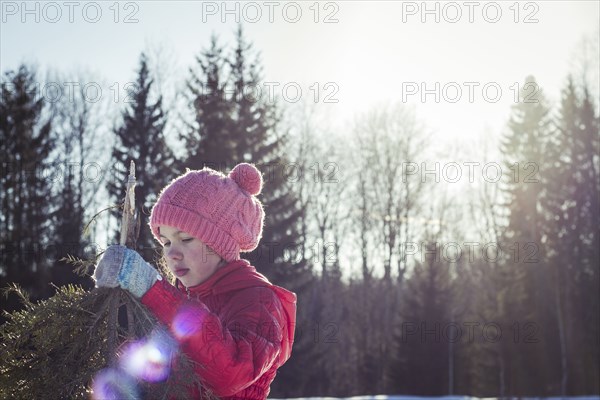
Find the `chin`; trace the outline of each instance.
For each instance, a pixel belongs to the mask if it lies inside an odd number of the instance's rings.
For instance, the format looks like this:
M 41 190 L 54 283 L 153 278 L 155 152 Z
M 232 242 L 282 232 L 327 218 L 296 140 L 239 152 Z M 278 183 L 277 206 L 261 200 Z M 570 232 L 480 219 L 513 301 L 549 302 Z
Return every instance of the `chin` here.
M 180 282 L 185 286 L 188 287 L 193 286 L 191 282 L 189 281 L 191 280 L 179 278 Z
M 183 278 L 185 279 L 180 279 L 181 283 L 186 287 L 193 287 L 198 285 L 203 282 L 202 281 L 190 279 L 187 279 Z

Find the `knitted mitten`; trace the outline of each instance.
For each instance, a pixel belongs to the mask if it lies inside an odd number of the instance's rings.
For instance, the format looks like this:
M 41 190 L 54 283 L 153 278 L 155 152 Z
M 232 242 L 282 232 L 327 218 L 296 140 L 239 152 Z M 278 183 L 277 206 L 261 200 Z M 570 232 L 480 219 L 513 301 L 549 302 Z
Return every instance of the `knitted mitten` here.
M 135 251 L 119 245 L 112 245 L 107 248 L 104 255 L 97 266 L 94 274 L 94 278 L 96 282 L 96 287 L 120 287 L 129 291 L 137 298 L 141 298 L 160 277 L 155 269 L 143 260 L 143 258 Z

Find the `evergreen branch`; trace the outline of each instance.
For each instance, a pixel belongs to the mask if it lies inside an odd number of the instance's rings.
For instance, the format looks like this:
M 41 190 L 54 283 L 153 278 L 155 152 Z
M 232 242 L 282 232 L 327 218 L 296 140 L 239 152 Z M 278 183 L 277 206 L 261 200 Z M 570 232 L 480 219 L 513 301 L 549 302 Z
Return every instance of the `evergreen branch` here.
M 28 309 L 32 304 L 29 297 L 29 294 L 16 283 L 11 283 L 6 287 L 2 288 L 2 293 L 5 298 L 8 298 L 10 294 L 16 294 L 23 305 Z
M 65 257 L 58 260 L 64 262 L 71 264 L 75 266 L 73 270 L 77 275 L 82 277 L 87 276 L 91 276 L 91 271 L 95 265 L 98 258 L 103 253 L 99 253 L 93 260 L 86 260 L 73 256 L 69 254 Z
M 125 329 L 115 323 L 116 348 L 124 342 L 147 337 L 159 324 L 147 308 L 126 291 L 120 289 L 98 288 L 88 292 L 79 287 L 69 285 L 57 288 L 56 296 L 36 303 L 24 310 L 6 314 L 8 321 L 0 327 L 0 398 L 46 398 L 49 392 L 57 398 L 89 399 L 89 387 L 95 375 L 108 364 L 109 357 L 117 352 L 109 350 L 109 308 L 114 304 L 131 310 L 132 323 Z M 194 386 L 202 393 L 207 393 L 195 372 L 198 365 L 187 357 L 184 352 L 179 352 L 173 363 L 177 366 L 164 382 L 153 383 L 138 381 L 144 398 L 152 399 L 189 397 L 189 390 Z M 14 285 L 4 290 L 20 290 Z M 126 337 L 119 333 L 125 331 L 132 336 Z M 134 332 L 129 331 L 134 326 Z

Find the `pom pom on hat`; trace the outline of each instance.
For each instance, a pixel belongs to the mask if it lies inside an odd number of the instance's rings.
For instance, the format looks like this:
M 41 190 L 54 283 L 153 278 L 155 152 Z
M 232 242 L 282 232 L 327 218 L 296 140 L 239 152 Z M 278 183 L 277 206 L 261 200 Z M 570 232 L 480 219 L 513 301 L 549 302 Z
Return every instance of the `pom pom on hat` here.
M 264 220 L 264 211 L 261 203 L 255 196 L 261 192 L 263 183 L 261 174 L 253 164 L 241 163 L 234 167 L 227 176 L 219 172 L 206 167 L 201 170 L 190 170 L 174 180 L 162 190 L 150 216 L 150 226 L 154 236 L 160 242 L 159 229 L 161 225 L 173 226 L 196 237 L 228 261 L 239 259 L 239 251 L 248 252 L 254 250 L 261 238 Z
M 234 167 L 234 169 L 229 173 L 229 177 L 235 181 L 240 187 L 251 195 L 257 196 L 261 192 L 263 184 L 262 176 L 258 170 L 255 166 L 247 163 L 241 163 Z

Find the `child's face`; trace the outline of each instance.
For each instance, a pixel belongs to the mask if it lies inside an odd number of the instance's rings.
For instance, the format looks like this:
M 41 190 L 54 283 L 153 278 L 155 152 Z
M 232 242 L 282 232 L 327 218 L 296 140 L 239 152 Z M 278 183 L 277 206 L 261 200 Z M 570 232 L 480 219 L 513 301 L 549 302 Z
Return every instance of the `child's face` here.
M 193 287 L 207 280 L 220 266 L 221 259 L 219 255 L 198 239 L 189 234 L 171 226 L 160 225 L 159 228 L 160 236 L 163 246 L 163 253 L 168 267 L 173 274 L 187 287 Z

